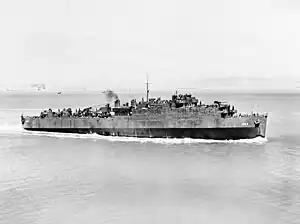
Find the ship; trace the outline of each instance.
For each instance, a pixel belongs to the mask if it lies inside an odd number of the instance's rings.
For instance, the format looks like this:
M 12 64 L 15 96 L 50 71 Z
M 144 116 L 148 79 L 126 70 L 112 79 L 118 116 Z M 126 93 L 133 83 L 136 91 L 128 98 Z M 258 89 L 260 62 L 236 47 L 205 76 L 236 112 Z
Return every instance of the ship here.
M 138 102 L 135 98 L 121 105 L 118 95 L 111 90 L 104 91 L 105 95 L 109 98 L 113 105 L 107 104 L 96 108 L 90 107 L 73 111 L 71 108 L 59 110 L 56 112 L 49 109 L 44 111 L 38 116 L 25 116 L 21 115 L 21 121 L 23 129 L 29 131 L 90 134 L 94 133 L 106 136 L 115 136 L 145 138 L 182 138 L 201 139 L 228 140 L 249 139 L 259 137 L 266 138 L 266 131 L 268 114 L 251 113 L 245 114 L 238 113 L 235 107 L 225 102 L 215 100 L 213 103 L 205 104 L 191 94 L 178 94 L 178 92 L 172 95 L 171 99 L 149 98 L 149 90 L 147 81 L 146 96 L 146 100 L 142 99 Z

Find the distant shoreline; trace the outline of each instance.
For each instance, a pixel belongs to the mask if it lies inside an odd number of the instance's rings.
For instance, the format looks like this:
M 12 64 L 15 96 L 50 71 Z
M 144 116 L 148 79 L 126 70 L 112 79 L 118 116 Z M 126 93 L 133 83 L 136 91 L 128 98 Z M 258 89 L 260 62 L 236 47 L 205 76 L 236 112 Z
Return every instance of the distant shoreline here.
M 272 95 L 272 94 L 276 95 L 277 94 L 283 94 L 300 95 L 300 90 L 293 90 L 295 91 L 289 90 L 272 90 L 268 91 L 258 90 L 253 91 L 247 90 L 190 90 L 183 91 L 185 90 L 181 90 L 177 92 L 180 94 L 190 93 L 197 94 L 226 94 L 224 95 L 231 94 L 244 94 L 242 95 L 251 94 Z M 16 94 L 33 95 L 40 95 L 55 94 L 59 96 L 63 96 L 65 94 L 103 94 L 103 90 L 79 90 L 53 91 L 27 91 L 16 90 L 12 91 L 0 91 L 0 95 L 12 95 Z M 160 91 L 156 90 L 152 90 L 151 92 L 150 90 L 150 95 L 168 94 L 172 94 L 176 92 L 176 90 L 173 91 L 169 90 Z M 119 91 L 115 90 L 114 92 L 118 94 L 129 94 L 127 95 L 136 94 L 145 94 L 145 91 Z

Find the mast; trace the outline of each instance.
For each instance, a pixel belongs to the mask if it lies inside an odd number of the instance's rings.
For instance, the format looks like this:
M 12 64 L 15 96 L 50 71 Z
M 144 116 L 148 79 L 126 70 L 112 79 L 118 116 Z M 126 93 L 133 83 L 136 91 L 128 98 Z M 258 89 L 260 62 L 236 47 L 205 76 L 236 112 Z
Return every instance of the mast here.
M 146 75 L 146 95 L 147 93 L 146 98 L 146 102 L 150 101 L 149 100 L 149 92 L 150 92 L 149 88 L 148 75 L 147 73 Z

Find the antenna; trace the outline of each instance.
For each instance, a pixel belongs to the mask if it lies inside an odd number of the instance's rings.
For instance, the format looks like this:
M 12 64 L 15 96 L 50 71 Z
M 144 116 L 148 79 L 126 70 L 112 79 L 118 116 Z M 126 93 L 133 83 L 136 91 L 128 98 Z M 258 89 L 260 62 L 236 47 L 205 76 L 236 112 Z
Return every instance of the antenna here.
M 149 87 L 148 74 L 146 74 L 146 91 L 147 95 L 146 98 L 146 102 L 150 101 L 149 100 L 149 91 L 150 93 Z

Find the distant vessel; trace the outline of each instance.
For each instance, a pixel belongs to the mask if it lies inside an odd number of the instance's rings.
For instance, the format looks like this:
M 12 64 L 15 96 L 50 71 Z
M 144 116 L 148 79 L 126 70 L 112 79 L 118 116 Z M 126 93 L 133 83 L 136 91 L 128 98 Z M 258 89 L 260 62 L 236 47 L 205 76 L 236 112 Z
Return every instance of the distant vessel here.
M 41 92 L 46 91 L 46 85 L 44 84 L 32 84 L 31 83 L 30 88 L 38 92 Z
M 163 100 L 160 98 L 149 98 L 149 90 L 147 81 L 146 100 L 142 99 L 139 103 L 134 99 L 122 105 L 121 104 L 117 94 L 110 90 L 104 92 L 109 99 L 114 101 L 114 105 L 112 108 L 109 103 L 103 107 L 95 108 L 90 107 L 74 111 L 70 108 L 55 112 L 50 109 L 46 111 L 42 112 L 40 116 L 21 116 L 22 125 L 25 130 L 34 131 L 59 132 L 66 133 L 78 133 L 83 134 L 92 133 L 96 133 L 100 135 L 111 136 L 143 137 L 146 138 L 185 138 L 208 139 L 224 140 L 231 139 L 246 139 L 258 137 L 258 136 L 265 137 L 266 133 L 267 120 L 268 114 L 255 114 L 253 113 L 245 115 L 238 114 L 236 109 L 232 106 L 225 102 L 215 101 L 207 106 L 190 94 L 174 94 L 170 100 Z
M 61 95 L 63 93 L 61 92 L 57 92 L 58 95 Z

